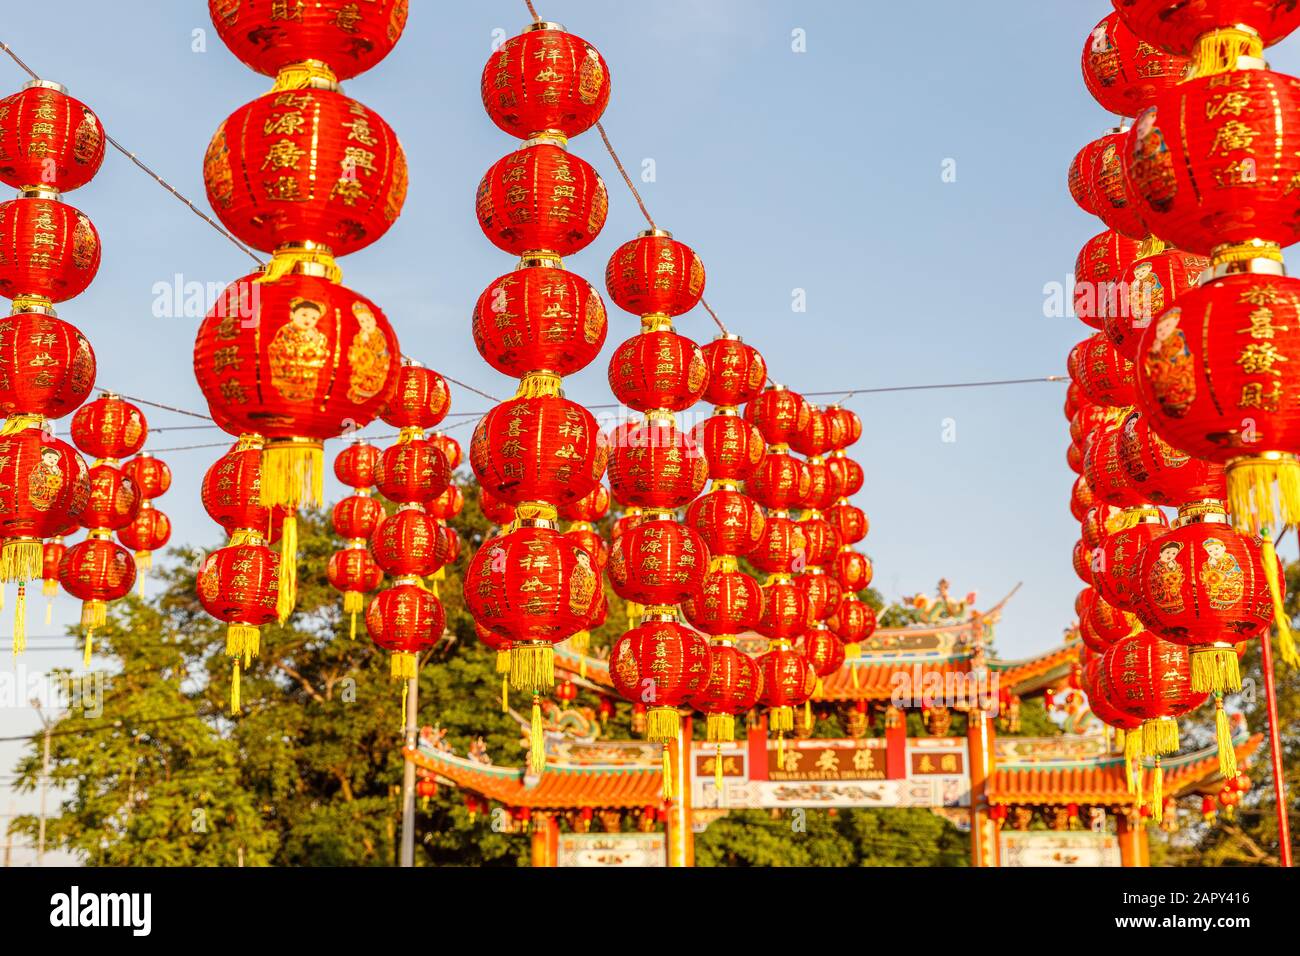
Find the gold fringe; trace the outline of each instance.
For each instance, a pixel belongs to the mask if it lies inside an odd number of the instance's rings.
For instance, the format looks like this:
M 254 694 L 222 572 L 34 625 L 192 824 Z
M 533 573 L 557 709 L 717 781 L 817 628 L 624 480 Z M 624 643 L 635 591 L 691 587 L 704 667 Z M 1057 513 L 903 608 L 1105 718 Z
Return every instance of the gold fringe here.
M 240 661 L 237 656 L 232 662 L 232 669 L 230 699 L 230 716 L 239 716 L 241 711 L 240 684 Z
M 651 707 L 647 712 L 646 739 L 650 741 L 666 742 L 676 739 L 680 729 L 680 715 L 676 707 Z
M 52 618 L 53 602 L 52 600 L 48 600 L 45 607 L 45 616 L 44 623 L 47 628 L 52 626 Z
M 306 504 L 319 506 L 323 505 L 323 450 L 321 444 L 289 440 L 269 442 L 263 449 L 260 491 L 260 503 L 268 507 L 278 505 L 293 508 Z
M 662 763 L 661 767 L 662 787 L 662 795 L 665 800 L 671 800 L 674 796 L 672 769 L 671 754 L 668 744 L 665 742 L 662 746 Z
M 1290 625 L 1290 618 L 1283 605 L 1282 584 L 1279 577 L 1276 553 L 1270 533 L 1266 528 L 1262 536 L 1261 556 L 1272 602 L 1274 621 L 1277 631 L 1280 657 L 1290 666 L 1300 666 L 1300 659 L 1297 655 L 1295 642 Z
M 260 631 L 258 627 L 250 625 L 233 623 L 227 626 L 225 655 L 238 659 L 242 658 L 245 668 L 260 652 Z
M 134 558 L 136 566 L 138 571 L 142 572 L 152 569 L 153 564 L 152 557 L 152 551 L 144 550 L 135 552 Z
M 1142 734 L 1136 730 L 1127 732 L 1123 744 L 1123 748 L 1127 789 L 1129 793 L 1136 794 L 1140 792 L 1141 768 L 1139 763 L 1142 747 Z
M 403 680 L 402 685 L 402 697 L 401 720 L 399 728 L 399 733 L 404 735 L 408 722 L 409 683 Z
M 585 658 L 590 646 L 590 632 L 585 629 L 576 633 L 568 639 L 568 645 L 570 650 L 579 655 Z
M 496 672 L 505 675 L 509 675 L 511 668 L 511 655 L 509 650 L 499 650 L 496 654 Z
M 523 376 L 515 394 L 515 398 L 559 397 L 563 395 L 562 378 L 554 372 L 544 371 L 530 371 Z
M 545 501 L 524 501 L 516 505 L 514 515 L 516 528 L 522 520 L 555 522 L 558 518 L 558 512 L 555 505 Z
M 60 585 L 58 578 L 52 578 L 43 580 L 42 589 L 44 596 L 51 598 L 55 597 L 59 593 Z M 0 611 L 3 611 L 3 605 L 2 590 L 0 590 Z
M 784 731 L 778 731 L 777 736 L 777 746 L 778 766 L 783 768 L 785 763 L 784 759 L 785 755 L 785 744 Z
M 706 718 L 706 738 L 708 742 L 730 742 L 735 740 L 735 716 L 729 713 L 707 713 Z
M 812 722 L 811 699 L 805 701 L 804 708 L 804 725 L 810 729 L 812 726 Z M 818 679 L 818 683 L 820 686 L 820 679 Z
M 43 571 L 43 543 L 37 539 L 16 538 L 5 541 L 0 551 L 0 582 L 22 582 L 41 578 Z
M 94 629 L 86 629 L 84 637 L 83 662 L 83 667 L 88 670 L 90 666 L 93 653 L 93 643 Z
M 355 641 L 357 629 L 357 620 L 358 616 L 355 611 L 350 614 L 350 619 L 349 640 Z
M 1237 70 L 1239 58 L 1246 57 L 1258 59 L 1263 56 L 1263 45 L 1261 37 L 1256 33 L 1232 27 L 1221 27 L 1198 37 L 1192 52 L 1192 67 L 1187 75 L 1187 79 L 1209 76 Z
M 1300 461 L 1290 455 L 1273 458 L 1255 458 L 1241 459 L 1227 464 L 1228 505 L 1236 527 L 1260 535 L 1262 527 L 1272 526 L 1280 510 L 1281 525 L 1291 525 L 1300 522 Z M 1275 497 L 1274 484 L 1278 489 Z
M 297 516 L 295 512 L 291 511 L 286 515 L 283 523 L 276 609 L 278 622 L 283 626 L 295 609 L 297 592 L 298 537 Z
M 793 708 L 787 705 L 770 708 L 769 715 L 769 726 L 771 730 L 782 732 L 793 730 L 794 724 Z
M 1164 790 L 1163 786 L 1164 778 L 1160 757 L 1156 755 L 1153 776 L 1151 802 L 1151 811 L 1152 819 L 1157 823 L 1162 822 L 1164 809 Z
M 545 766 L 545 740 L 540 703 L 540 696 L 534 693 L 531 713 L 530 726 L 530 740 L 529 763 L 530 772 L 535 775 L 540 774 Z
M 393 680 L 409 680 L 417 676 L 418 670 L 418 657 L 413 653 L 399 651 L 391 653 L 390 662 L 390 675 Z
M 1142 753 L 1147 756 L 1158 756 L 1163 754 L 1176 752 L 1180 747 L 1178 721 L 1171 717 L 1161 717 L 1156 719 L 1145 721 L 1142 726 Z
M 97 599 L 83 601 L 80 622 L 84 630 L 92 630 L 105 628 L 107 621 L 107 606 L 105 602 Z
M 322 61 L 309 59 L 297 63 L 287 64 L 279 69 L 271 92 L 279 92 L 309 88 L 324 88 L 338 91 L 339 86 L 336 74 Z
M 1191 686 L 1194 691 L 1201 693 L 1220 693 L 1226 691 L 1239 691 L 1242 686 L 1237 654 L 1232 646 L 1215 645 L 1191 648 Z
M 531 693 L 549 691 L 554 685 L 554 647 L 546 643 L 526 643 L 512 646 L 510 653 L 510 684 L 513 689 Z
M 364 609 L 364 595 L 358 591 L 346 591 L 343 595 L 343 609 L 345 613 L 356 614 Z
M 1215 717 L 1216 739 L 1220 774 L 1227 780 L 1231 780 L 1237 776 L 1238 770 L 1235 749 L 1232 742 L 1230 725 L 1221 694 L 1216 694 L 1215 707 Z
M 13 634 L 13 654 L 18 655 L 26 649 L 26 596 L 24 584 L 19 584 L 15 601 L 15 612 Z

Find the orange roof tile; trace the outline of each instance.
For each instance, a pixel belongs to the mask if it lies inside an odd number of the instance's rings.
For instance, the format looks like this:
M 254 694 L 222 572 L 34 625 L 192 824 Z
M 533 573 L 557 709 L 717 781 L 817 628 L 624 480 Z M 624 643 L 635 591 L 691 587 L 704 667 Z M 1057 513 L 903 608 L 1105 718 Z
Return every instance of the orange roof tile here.
M 917 676 L 924 681 L 929 674 L 938 674 L 941 680 L 947 675 L 967 675 L 970 671 L 969 662 L 965 659 L 934 662 L 914 662 L 900 661 L 885 663 L 869 663 L 867 658 L 860 658 L 857 663 L 847 662 L 835 673 L 823 678 L 821 692 L 815 695 L 815 699 L 829 701 L 860 700 L 889 700 L 895 691 L 895 673 L 906 673 L 915 685 Z M 915 689 L 918 695 L 925 689 L 917 685 Z

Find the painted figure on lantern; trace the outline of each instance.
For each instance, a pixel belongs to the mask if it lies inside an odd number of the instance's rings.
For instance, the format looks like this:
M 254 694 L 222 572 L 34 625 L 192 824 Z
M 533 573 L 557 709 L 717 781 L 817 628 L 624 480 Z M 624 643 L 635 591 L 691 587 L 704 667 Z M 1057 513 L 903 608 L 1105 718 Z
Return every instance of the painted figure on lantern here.
M 36 510 L 44 512 L 56 501 L 63 484 L 63 477 L 59 467 L 60 459 L 58 451 L 52 448 L 42 449 L 40 461 L 34 465 L 28 477 L 29 501 Z
M 1185 576 L 1178 559 L 1183 547 L 1182 542 L 1169 542 L 1160 546 L 1158 562 L 1152 567 L 1149 577 L 1149 597 L 1162 610 L 1171 614 L 1181 613 L 1185 607 L 1182 592 Z
M 1130 176 L 1147 203 L 1158 212 L 1166 211 L 1172 205 L 1177 189 L 1173 165 L 1163 134 L 1156 124 L 1156 108 L 1150 107 L 1137 120 L 1136 140 L 1133 154 L 1130 158 Z
M 592 566 L 590 557 L 585 551 L 578 549 L 575 553 L 576 565 L 571 576 L 569 586 L 569 601 L 571 610 L 575 613 L 581 613 L 591 606 L 591 600 L 597 586 L 597 576 Z
M 1200 578 L 1207 591 L 1207 596 L 1211 607 L 1217 610 L 1227 609 L 1239 602 L 1244 592 L 1244 576 L 1243 571 L 1236 557 L 1228 552 L 1222 540 L 1212 537 L 1203 541 L 1203 547 L 1209 557 L 1201 569 Z
M 1135 265 L 1133 279 L 1128 291 L 1129 299 L 1129 313 L 1134 322 L 1134 327 L 1144 327 L 1155 317 L 1160 315 L 1165 309 L 1165 293 L 1164 288 L 1150 261 L 1141 261 Z
M 1092 31 L 1089 49 L 1089 61 L 1092 69 L 1099 82 L 1104 86 L 1112 86 L 1119 71 L 1119 53 L 1109 34 L 1107 25 L 1104 21 Z
M 356 404 L 361 404 L 380 393 L 387 379 L 392 358 L 389 352 L 386 337 L 379 328 L 373 312 L 365 303 L 358 301 L 351 306 L 353 315 L 357 318 L 360 328 L 348 348 L 348 358 L 352 368 L 350 375 L 348 399 Z
M 326 335 L 316 327 L 324 312 L 322 304 L 303 298 L 296 298 L 290 301 L 290 321 L 278 330 L 268 350 L 273 385 L 285 400 L 292 402 L 308 402 L 315 394 L 318 376 L 328 360 L 328 341 Z
M 1150 380 L 1163 413 L 1175 418 L 1183 417 L 1194 400 L 1196 391 L 1194 367 L 1184 332 L 1179 327 L 1181 309 L 1175 306 L 1159 318 L 1157 323 L 1155 339 L 1144 358 L 1144 369 Z

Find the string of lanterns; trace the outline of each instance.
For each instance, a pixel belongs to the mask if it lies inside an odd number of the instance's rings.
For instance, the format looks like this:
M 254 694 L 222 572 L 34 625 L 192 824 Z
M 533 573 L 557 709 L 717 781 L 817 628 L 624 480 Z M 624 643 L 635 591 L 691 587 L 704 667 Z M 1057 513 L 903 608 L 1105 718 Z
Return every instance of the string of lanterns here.
M 1085 650 L 1081 681 L 1096 716 L 1123 734 L 1129 786 L 1143 803 L 1142 757 L 1154 759 L 1150 812 L 1158 822 L 1163 812 L 1161 757 L 1179 749 L 1177 719 L 1213 696 L 1221 774 L 1231 781 L 1238 772 L 1223 696 L 1242 687 L 1237 658 L 1245 641 L 1267 636 L 1275 623 L 1284 659 L 1297 660 L 1280 591 L 1281 570 L 1269 529 L 1293 524 L 1300 515 L 1296 434 L 1285 396 L 1296 389 L 1286 363 L 1300 336 L 1297 293 L 1282 266 L 1281 246 L 1294 242 L 1300 164 L 1290 143 L 1298 80 L 1267 71 L 1261 51 L 1300 24 L 1297 12 L 1254 0 L 1225 0 L 1185 6 L 1164 0 L 1115 0 L 1116 11 L 1102 19 L 1086 41 L 1081 62 L 1086 86 L 1103 108 L 1131 119 L 1081 149 L 1069 167 L 1069 189 L 1077 204 L 1109 227 L 1083 245 L 1076 264 L 1075 313 L 1097 332 L 1070 352 L 1067 409 L 1072 441 L 1066 460 L 1079 475 L 1071 492 L 1071 512 L 1082 525 L 1073 563 L 1086 586 L 1075 603 Z M 1176 509 L 1172 526 L 1161 508 Z

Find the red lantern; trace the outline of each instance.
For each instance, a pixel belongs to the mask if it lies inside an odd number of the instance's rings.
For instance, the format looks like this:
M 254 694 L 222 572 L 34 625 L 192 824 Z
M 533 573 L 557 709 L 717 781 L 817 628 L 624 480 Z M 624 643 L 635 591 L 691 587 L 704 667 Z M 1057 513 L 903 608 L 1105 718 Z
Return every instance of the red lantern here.
M 1142 550 L 1153 540 L 1163 534 L 1167 526 L 1164 516 L 1157 508 L 1146 508 L 1136 512 L 1132 526 L 1113 532 L 1103 540 L 1092 562 L 1092 582 L 1101 597 L 1120 611 L 1135 611 L 1142 598 L 1142 583 L 1140 577 Z
M 515 510 L 514 505 L 495 497 L 486 489 L 479 486 L 479 505 L 486 518 L 495 525 L 502 526 L 508 525 L 515 520 Z
M 612 493 L 622 504 L 645 508 L 673 509 L 684 506 L 700 494 L 708 478 L 708 462 L 689 434 L 679 431 L 671 421 L 653 416 L 644 422 L 626 422 L 615 428 L 610 437 L 609 482 Z
M 719 569 L 711 572 L 705 577 L 701 590 L 682 604 L 682 609 L 687 619 L 696 629 L 713 636 L 732 636 L 753 629 L 761 616 L 763 604 L 763 593 L 756 580 L 744 571 Z
M 856 412 L 836 404 L 826 407 L 825 412 L 830 424 L 832 435 L 836 437 L 832 444 L 836 450 L 841 450 L 859 442 L 863 432 L 863 425 L 860 417 Z
M 1140 406 L 1150 425 L 1169 444 L 1194 456 L 1227 465 L 1230 509 L 1239 527 L 1272 526 L 1275 507 L 1270 483 L 1284 474 L 1295 476 L 1300 468 L 1293 454 L 1300 450 L 1300 412 L 1297 400 L 1300 365 L 1292 372 L 1288 355 L 1300 362 L 1300 279 L 1280 276 L 1235 274 L 1186 292 L 1143 336 L 1139 349 L 1138 376 Z M 1300 519 L 1300 498 L 1288 492 L 1296 478 L 1283 480 L 1280 507 L 1284 524 Z
M 804 501 L 806 507 L 813 510 L 828 511 L 836 502 L 844 497 L 844 481 L 846 477 L 844 470 L 833 468 L 829 460 L 818 457 L 811 457 L 804 462 L 809 476 L 809 492 Z
M 1134 629 L 1134 619 L 1131 614 L 1117 609 L 1093 590 L 1088 590 L 1093 596 L 1081 621 L 1081 632 L 1089 648 L 1095 652 L 1102 653 L 1114 642 L 1129 635 Z
M 693 441 L 701 450 L 708 464 L 709 475 L 716 481 L 729 482 L 746 481 L 752 477 L 763 460 L 765 452 L 763 437 L 757 428 L 735 413 L 714 415 L 699 423 L 691 433 Z
M 592 522 L 600 520 L 608 514 L 611 501 L 609 490 L 603 485 L 598 484 L 589 494 L 580 499 L 568 503 L 559 509 L 559 515 L 567 520 L 583 522 Z
M 1120 429 L 1106 428 L 1096 432 L 1085 453 L 1083 474 L 1089 489 L 1097 502 L 1123 508 L 1137 506 L 1145 503 L 1142 493 L 1136 488 L 1126 468 L 1121 450 L 1122 433 Z
M 118 530 L 119 541 L 134 552 L 134 557 L 137 569 L 142 571 L 152 567 L 152 552 L 159 550 L 168 543 L 171 533 L 171 523 L 167 515 L 146 501 L 141 505 L 135 518 L 129 523 Z
M 426 512 L 435 519 L 446 521 L 458 515 L 462 511 L 465 499 L 459 485 L 452 483 L 440 494 L 436 497 L 424 502 Z
M 87 633 L 87 659 L 90 655 L 89 646 L 92 632 L 106 626 L 106 603 L 120 599 L 130 592 L 136 577 L 136 566 L 128 551 L 113 540 L 108 531 L 94 531 L 88 538 L 69 547 L 60 564 L 60 581 L 65 591 L 83 602 L 80 625 Z
M 759 701 L 769 708 L 769 728 L 782 734 L 793 729 L 794 708 L 802 705 L 811 698 L 815 687 L 816 675 L 804 656 L 791 648 L 787 642 L 783 640 L 778 642 L 758 660 L 763 677 L 763 688 Z
M 204 158 L 204 178 L 208 201 L 223 224 L 246 244 L 269 253 L 278 250 L 318 252 L 340 256 L 362 249 L 384 235 L 401 212 L 407 189 L 407 162 L 395 133 L 381 116 L 350 97 L 330 89 L 302 88 L 270 92 L 235 110 L 215 132 Z
M 73 298 L 85 290 L 96 274 L 100 264 L 101 248 L 98 233 L 88 217 L 67 203 L 43 198 L 21 198 L 0 203 L 0 294 L 20 304 L 32 303 L 45 306 Z
M 847 503 L 834 505 L 826 511 L 826 517 L 834 531 L 841 545 L 852 545 L 864 540 L 869 531 L 870 526 L 869 521 L 862 509 Z M 814 564 L 823 563 L 814 561 Z
M 718 337 L 701 347 L 709 375 L 703 400 L 713 405 L 736 408 L 751 401 L 761 392 L 767 377 L 766 362 L 757 350 L 730 333 L 721 333 Z
M 409 359 L 403 358 L 396 377 L 396 383 L 390 398 L 380 412 L 380 417 L 388 424 L 404 429 L 426 429 L 435 427 L 444 420 L 451 408 L 451 398 L 447 381 L 437 372 Z
M 1112 414 L 1109 406 L 1098 405 L 1085 401 L 1084 405 L 1079 409 L 1071 419 L 1070 432 L 1072 440 L 1079 444 L 1085 451 L 1093 431 L 1109 422 Z
M 838 476 L 833 480 L 842 488 L 842 497 L 851 497 L 862 491 L 865 479 L 864 470 L 861 464 L 837 451 L 827 462 L 828 467 Z
M 139 512 L 141 500 L 138 489 L 118 468 L 108 464 L 96 464 L 89 469 L 91 492 L 85 508 L 79 518 L 83 526 L 89 529 L 107 529 L 115 531 L 131 523 Z
M 480 181 L 476 201 L 478 221 L 488 239 L 505 252 L 527 258 L 550 258 L 574 254 L 590 244 L 603 227 L 608 209 L 608 197 L 604 183 L 588 162 L 545 140 L 531 140 L 493 165 Z
M 1080 386 L 1088 400 L 1096 405 L 1116 407 L 1130 406 L 1136 403 L 1136 395 L 1134 366 L 1116 350 L 1104 333 L 1099 332 L 1076 345 L 1069 355 L 1069 367 L 1071 376 Z
M 1097 548 L 1087 546 L 1084 541 L 1078 540 L 1072 550 L 1072 566 L 1079 579 L 1091 587 L 1094 583 L 1092 569 L 1093 557 Z
M 418 654 L 437 643 L 445 628 L 445 613 L 438 599 L 416 580 L 400 577 L 394 586 L 382 592 L 372 600 L 366 612 L 366 626 L 375 644 L 391 652 L 390 673 L 394 680 L 408 680 L 416 676 L 418 668 Z
M 1118 433 L 1118 448 L 1130 483 L 1143 499 L 1162 506 L 1176 507 L 1187 503 L 1211 499 L 1222 500 L 1226 498 L 1225 474 L 1222 466 L 1200 459 L 1195 459 L 1171 447 L 1151 429 L 1145 416 L 1135 411 L 1126 418 Z
M 0 580 L 22 582 L 40 578 L 43 558 L 42 539 L 62 534 L 80 517 L 90 498 L 89 473 L 82 458 L 71 446 L 34 426 L 6 435 L 0 435 L 0 536 L 4 541 L 0 557 Z
M 817 568 L 810 568 L 807 572 L 795 578 L 795 583 L 803 592 L 807 600 L 809 617 L 811 622 L 824 621 L 835 611 L 843 595 L 843 590 L 836 579 Z
M 563 269 L 546 267 L 545 259 L 541 265 L 520 268 L 496 279 L 479 297 L 474 310 L 472 327 L 475 344 L 483 358 L 497 371 L 522 379 L 527 373 L 544 370 L 564 377 L 585 367 L 601 352 L 608 329 L 605 305 L 596 290 L 581 276 Z
M 412 576 L 423 577 L 434 573 L 447 562 L 449 544 L 439 525 L 417 505 L 405 505 L 381 521 L 375 530 L 371 542 L 371 551 L 376 562 L 383 571 L 395 577 Z
M 821 456 L 832 449 L 834 436 L 831 429 L 831 421 L 822 409 L 810 403 L 807 421 L 790 437 L 790 445 L 793 450 L 810 458 Z
M 59 592 L 59 567 L 67 549 L 63 537 L 58 536 L 43 542 L 43 561 L 42 572 L 43 584 L 42 591 L 45 596 L 52 599 Z M 50 622 L 51 613 L 47 604 L 47 627 Z
M 1082 66 L 1085 84 L 1098 103 L 1108 112 L 1131 118 L 1147 106 L 1156 95 L 1180 81 L 1189 64 L 1185 57 L 1167 53 L 1148 44 L 1139 38 L 1121 21 L 1118 13 L 1111 13 L 1096 26 L 1089 36 L 1083 49 Z
M 348 444 L 335 458 L 333 467 L 336 478 L 343 484 L 356 489 L 368 488 L 374 485 L 374 471 L 380 457 L 380 451 L 377 447 L 362 440 L 357 440 Z
M 362 5 L 344 0 L 315 0 L 311 3 L 282 3 L 277 0 L 209 0 L 209 14 L 222 40 L 238 59 L 259 73 L 274 77 L 285 69 L 326 72 L 335 80 L 347 80 L 373 67 L 391 51 L 405 28 L 409 0 L 370 0 Z
M 112 393 L 107 393 L 98 399 L 79 408 L 71 420 L 71 435 L 74 442 L 82 452 L 96 459 L 118 460 L 137 453 L 142 447 L 147 437 L 147 424 L 144 416 L 138 407 Z
M 769 514 L 766 519 L 761 537 L 757 545 L 748 555 L 748 560 L 756 569 L 775 575 L 789 575 L 803 570 L 807 563 L 807 544 L 800 524 L 783 514 Z
M 170 467 L 163 461 L 154 457 L 151 453 L 143 451 L 121 465 L 122 473 L 135 484 L 144 500 L 151 500 L 160 497 L 169 489 L 172 478 Z
M 615 644 L 610 654 L 609 671 L 615 687 L 625 699 L 649 704 L 645 737 L 652 741 L 666 742 L 676 739 L 680 723 L 678 708 L 684 705 L 704 686 L 710 673 L 709 645 L 701 634 L 675 622 L 666 615 L 653 615 L 643 623 L 625 633 Z
M 1164 93 L 1137 120 L 1126 141 L 1127 171 L 1133 194 L 1139 198 L 1142 216 L 1161 238 L 1191 252 L 1229 261 L 1267 256 L 1281 259 L 1276 247 L 1289 245 L 1300 239 L 1300 192 L 1292 186 L 1300 171 L 1300 81 L 1265 69 L 1250 69 L 1193 78 Z
M 844 594 L 834 612 L 827 619 L 827 625 L 844 645 L 854 645 L 870 638 L 875 632 L 877 625 L 876 611 L 869 605 L 859 600 L 854 593 L 849 592 Z
M 1209 259 L 1176 249 L 1166 250 L 1134 261 L 1125 270 L 1103 319 L 1105 330 L 1112 343 L 1129 362 L 1136 360 L 1142 332 L 1162 313 L 1171 306 L 1187 291 L 1196 286 L 1202 272 L 1210 266 Z
M 83 403 L 92 390 L 96 373 L 95 356 L 89 342 L 76 327 L 53 316 L 37 312 L 23 312 L 0 319 L 0 416 L 38 416 L 55 419 L 65 416 Z
M 1300 8 L 1271 0 L 1200 0 L 1196 2 L 1178 2 L 1174 0 L 1111 0 L 1125 22 L 1141 39 L 1184 56 L 1195 51 L 1198 39 L 1215 31 L 1229 32 L 1225 29 L 1241 24 L 1258 36 L 1264 46 L 1278 42 L 1300 25 Z
M 803 634 L 810 625 L 810 610 L 807 597 L 804 590 L 791 581 L 773 578 L 763 587 L 763 610 L 755 630 L 774 641 L 792 640 Z
M 710 555 L 747 555 L 762 541 L 765 519 L 761 510 L 753 500 L 741 492 L 726 488 L 718 488 L 691 502 L 686 511 L 685 524 L 699 533 Z
M 610 94 L 609 69 L 598 51 L 590 44 L 553 23 L 539 21 L 503 43 L 491 54 L 482 74 L 481 89 L 483 105 L 492 121 L 502 130 L 521 139 L 544 135 L 567 138 L 582 134 L 597 122 L 607 105 Z
M 1151 231 L 1144 219 L 1144 207 L 1127 175 L 1125 164 L 1128 129 L 1121 129 L 1121 132 L 1104 135 L 1091 172 L 1091 188 L 1097 215 L 1110 229 L 1131 239 L 1142 239 Z
M 70 191 L 88 183 L 99 170 L 105 151 L 105 132 L 97 116 L 82 102 L 70 96 L 62 86 L 51 81 L 37 80 L 0 101 L 0 181 L 19 190 L 34 191 L 41 188 L 58 192 Z
M 609 546 L 597 531 L 590 527 L 582 527 L 574 526 L 566 530 L 565 534 L 577 542 L 592 558 L 598 571 L 604 571 L 608 561 L 610 550 Z
M 232 450 L 214 463 L 205 474 L 200 494 L 206 512 L 230 536 L 241 530 L 252 531 L 273 542 L 279 537 L 285 514 L 284 507 L 269 508 L 261 504 L 261 458 L 262 442 L 260 436 L 250 435 L 241 438 Z
M 834 575 L 846 592 L 854 594 L 869 586 L 873 577 L 873 565 L 868 557 L 847 547 L 843 547 L 834 557 L 827 570 Z
M 762 690 L 762 673 L 757 662 L 727 640 L 714 640 L 709 642 L 709 673 L 707 679 L 691 699 L 691 704 L 706 716 L 706 739 L 713 744 L 735 740 L 735 717 L 745 713 L 754 707 Z
M 428 436 L 428 440 L 442 451 L 448 462 L 450 468 L 453 472 L 460 467 L 463 461 L 463 452 L 461 446 L 455 439 L 440 432 L 435 431 Z
M 806 565 L 822 567 L 830 561 L 843 543 L 851 543 L 842 541 L 840 533 L 832 523 L 825 518 L 819 517 L 813 512 L 811 517 L 806 517 L 799 521 L 799 526 L 804 538 Z
M 1081 209 L 1091 215 L 1096 215 L 1097 208 L 1092 193 L 1091 172 L 1104 140 L 1099 139 L 1087 144 L 1079 150 L 1071 162 L 1068 172 L 1068 187 L 1072 197 Z
M 1102 667 L 1109 690 L 1107 701 L 1126 715 L 1143 721 L 1142 750 L 1145 755 L 1158 755 L 1175 752 L 1179 747 L 1177 718 L 1187 713 L 1204 699 L 1204 692 L 1194 692 L 1191 686 L 1191 668 L 1187 649 L 1163 640 L 1149 632 L 1144 631 L 1117 640 L 1104 655 Z
M 1109 523 L 1113 517 L 1119 513 L 1120 509 L 1110 505 L 1099 505 L 1089 509 L 1081 523 L 1082 539 L 1087 547 L 1092 548 L 1099 546 L 1101 542 L 1110 531 Z
M 581 499 L 592 491 L 604 473 L 609 450 L 592 414 L 582 406 L 558 396 L 542 395 L 510 400 L 492 408 L 477 425 L 470 447 L 470 463 L 479 481 L 495 495 L 517 506 L 525 502 L 546 502 L 553 505 Z
M 769 445 L 788 444 L 791 438 L 807 425 L 811 407 L 800 395 L 787 389 L 783 386 L 773 385 L 762 392 L 745 406 L 745 419 L 757 426 Z
M 421 503 L 444 493 L 450 480 L 450 470 L 446 458 L 438 447 L 423 438 L 415 437 L 405 430 L 401 441 L 383 451 L 374 472 L 375 486 L 389 500 L 401 503 Z
M 384 515 L 384 510 L 379 501 L 368 495 L 352 495 L 340 500 L 333 508 L 331 516 L 333 529 L 340 537 L 350 541 L 369 540 Z
M 745 491 L 770 511 L 786 511 L 791 507 L 800 505 L 809 497 L 811 477 L 805 463 L 787 453 L 770 451 L 764 457 L 753 475 L 745 484 Z
M 681 411 L 695 404 L 700 398 L 706 386 L 708 371 L 701 351 L 693 341 L 666 328 L 650 328 L 620 344 L 609 362 L 609 384 L 616 398 L 621 402 L 638 411 L 661 410 L 672 412 Z
M 1134 610 L 1153 633 L 1191 650 L 1192 684 L 1196 691 L 1220 693 L 1242 687 L 1234 645 L 1265 634 L 1273 616 L 1272 602 L 1262 560 L 1259 539 L 1230 529 L 1222 512 L 1188 520 L 1155 539 L 1145 550 L 1139 574 L 1143 597 Z M 1277 576 L 1282 577 L 1280 561 Z
M 606 287 L 611 299 L 623 310 L 636 315 L 673 317 L 690 311 L 700 301 L 705 285 L 705 273 L 701 260 L 690 247 L 672 238 L 671 233 L 652 228 L 620 246 L 609 259 L 606 270 Z
M 650 515 L 641 524 L 619 536 L 611 546 L 607 572 L 611 586 L 620 597 L 642 604 L 670 607 L 681 603 L 700 593 L 708 569 L 709 554 L 700 535 L 692 529 L 673 520 L 671 514 Z
M 835 634 L 824 626 L 812 629 L 800 638 L 798 647 L 817 677 L 820 685 L 821 679 L 837 672 L 844 663 L 846 658 L 844 646 Z
M 350 615 L 351 638 L 355 639 L 357 614 L 363 610 L 365 593 L 375 591 L 383 582 L 383 571 L 366 549 L 353 547 L 338 551 L 331 555 L 327 568 L 327 576 L 331 585 L 343 594 L 343 613 Z
M 208 402 L 236 431 L 260 433 L 270 439 L 265 450 L 268 466 L 261 492 L 265 504 L 321 503 L 322 440 L 372 422 L 391 394 L 397 377 L 399 350 L 397 339 L 381 310 L 366 298 L 338 284 L 310 275 L 289 273 L 275 280 L 259 281 L 251 275 L 231 285 L 200 326 L 194 350 L 195 375 Z
M 1085 476 L 1081 476 L 1075 480 L 1072 486 L 1070 505 L 1070 511 L 1075 520 L 1083 521 L 1089 510 L 1098 504 Z
M 1082 474 L 1083 462 L 1083 451 L 1077 443 L 1071 442 L 1067 449 L 1067 464 L 1069 468 L 1077 474 Z

